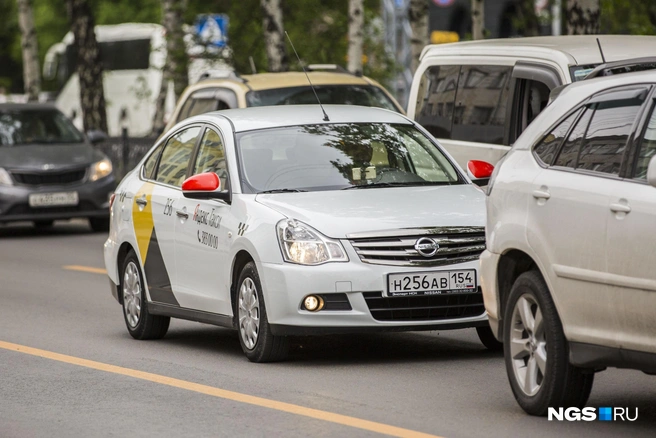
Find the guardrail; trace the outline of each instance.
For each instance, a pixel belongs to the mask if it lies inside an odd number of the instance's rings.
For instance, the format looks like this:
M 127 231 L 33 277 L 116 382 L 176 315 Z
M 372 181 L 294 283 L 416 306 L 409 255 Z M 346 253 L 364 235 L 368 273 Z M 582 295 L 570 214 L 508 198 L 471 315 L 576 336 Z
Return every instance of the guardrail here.
M 100 143 L 95 145 L 96 148 L 106 154 L 112 162 L 116 175 L 117 181 L 120 181 L 143 157 L 151 148 L 155 143 L 158 137 L 129 137 L 125 138 L 121 137 L 111 137 Z

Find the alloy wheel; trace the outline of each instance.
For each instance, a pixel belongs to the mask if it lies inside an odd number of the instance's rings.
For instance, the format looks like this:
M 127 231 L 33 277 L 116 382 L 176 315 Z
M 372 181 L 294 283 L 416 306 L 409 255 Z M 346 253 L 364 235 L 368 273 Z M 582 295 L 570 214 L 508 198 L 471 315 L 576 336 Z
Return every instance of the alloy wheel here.
M 546 339 L 542 312 L 537 302 L 533 296 L 524 293 L 517 301 L 514 307 L 511 320 L 510 349 L 513 371 L 519 387 L 526 396 L 534 396 L 540 389 L 544 380 L 547 362 Z
M 142 295 L 142 288 L 138 268 L 135 263 L 131 261 L 128 264 L 125 270 L 123 281 L 123 304 L 127 322 L 133 328 L 137 326 L 141 317 Z
M 248 349 L 252 349 L 256 346 L 259 334 L 260 326 L 260 310 L 257 289 L 252 279 L 247 276 L 242 283 L 239 290 L 238 304 L 239 322 L 239 327 L 240 335 L 244 344 Z

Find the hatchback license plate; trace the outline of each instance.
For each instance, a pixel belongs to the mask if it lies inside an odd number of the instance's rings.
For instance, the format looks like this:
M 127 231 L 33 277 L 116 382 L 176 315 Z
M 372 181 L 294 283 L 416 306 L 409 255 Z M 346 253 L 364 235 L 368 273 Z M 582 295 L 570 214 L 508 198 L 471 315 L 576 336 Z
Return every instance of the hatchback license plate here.
M 38 207 L 61 206 L 75 206 L 79 204 L 78 192 L 54 192 L 52 193 L 47 193 L 33 194 L 29 195 L 29 203 L 30 207 Z
M 432 272 L 421 272 L 397 274 L 388 274 L 388 296 L 427 295 L 474 293 L 477 291 L 476 277 L 476 270 L 471 270 L 440 271 Z

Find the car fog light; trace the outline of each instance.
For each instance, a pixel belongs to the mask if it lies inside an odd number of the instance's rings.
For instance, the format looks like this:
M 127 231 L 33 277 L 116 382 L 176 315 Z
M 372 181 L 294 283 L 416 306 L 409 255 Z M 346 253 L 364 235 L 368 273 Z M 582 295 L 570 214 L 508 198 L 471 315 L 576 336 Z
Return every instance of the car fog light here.
M 324 300 L 320 296 L 314 295 L 309 295 L 304 299 L 303 304 L 306 310 L 314 312 L 318 311 L 322 309 L 324 305 Z

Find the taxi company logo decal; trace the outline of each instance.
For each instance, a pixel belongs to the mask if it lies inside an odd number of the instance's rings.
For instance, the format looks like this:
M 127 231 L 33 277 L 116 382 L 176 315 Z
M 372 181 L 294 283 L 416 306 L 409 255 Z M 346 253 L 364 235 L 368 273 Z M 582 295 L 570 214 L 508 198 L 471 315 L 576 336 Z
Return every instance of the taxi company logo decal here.
M 200 204 L 198 204 L 194 210 L 193 219 L 198 225 L 207 225 L 214 228 L 219 228 L 221 221 L 221 216 L 215 214 L 215 209 L 210 210 L 212 211 L 207 211 L 200 208 Z
M 243 223 L 240 222 L 238 226 L 238 234 L 239 236 L 243 236 L 245 232 L 246 232 L 249 226 L 247 224 Z
M 425 257 L 431 257 L 436 254 L 437 250 L 439 249 L 439 245 L 432 239 L 427 237 L 424 237 L 417 240 L 414 246 L 415 250 L 421 255 Z

